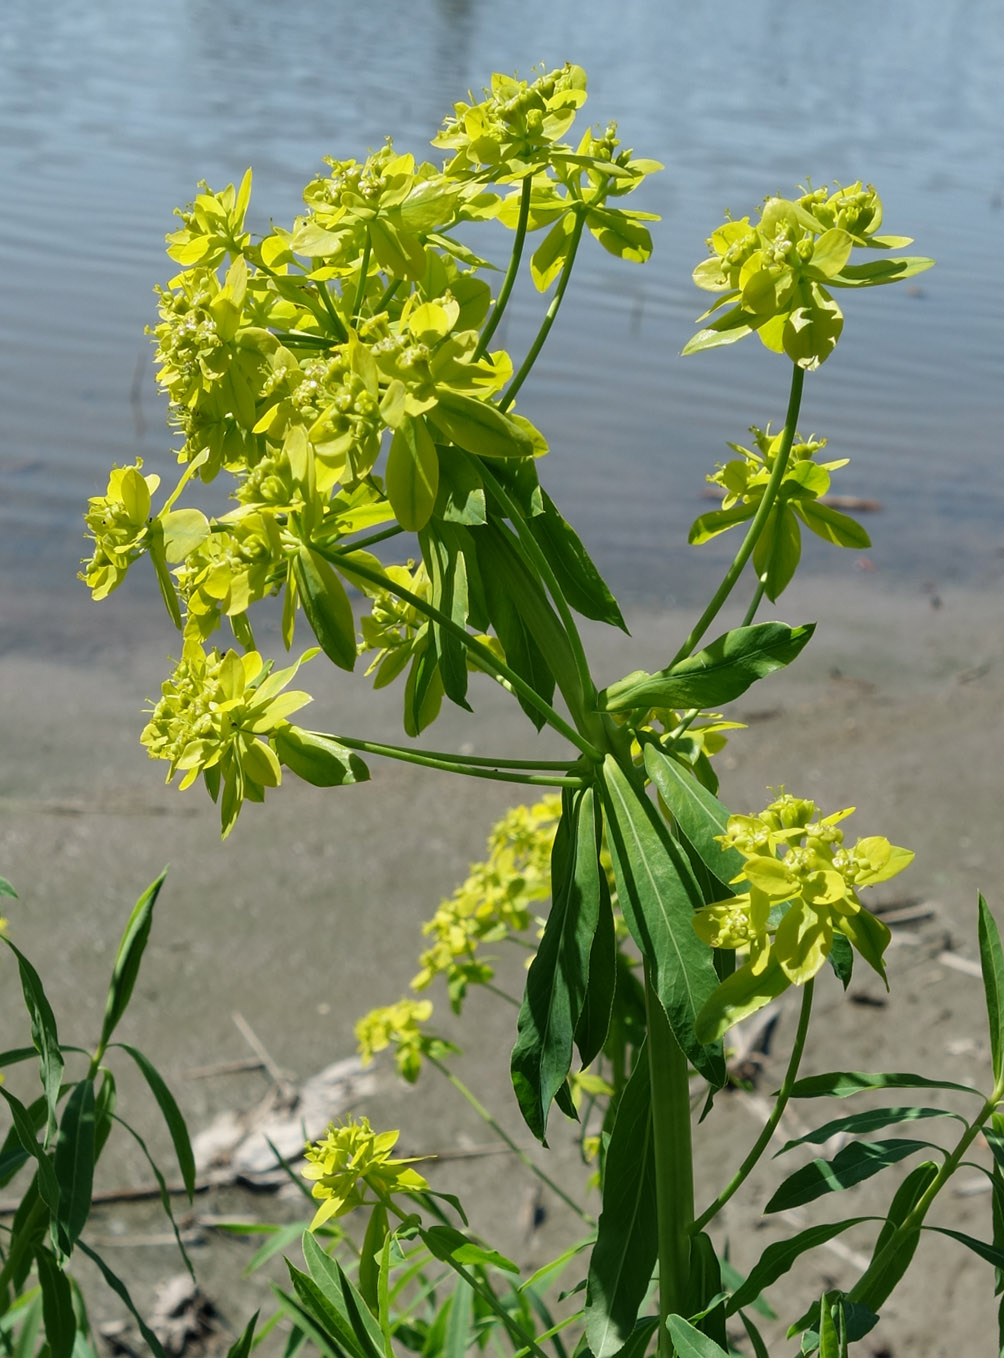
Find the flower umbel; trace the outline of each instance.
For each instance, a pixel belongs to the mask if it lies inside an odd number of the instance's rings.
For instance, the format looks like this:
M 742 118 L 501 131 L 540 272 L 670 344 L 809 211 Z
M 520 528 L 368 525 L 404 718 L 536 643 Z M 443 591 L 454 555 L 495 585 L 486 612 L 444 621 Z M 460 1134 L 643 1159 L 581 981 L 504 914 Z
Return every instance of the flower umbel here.
M 365 1204 L 367 1188 L 377 1200 L 384 1200 L 396 1193 L 419 1193 L 428 1190 L 427 1181 L 409 1166 L 417 1160 L 429 1157 L 392 1158 L 391 1154 L 400 1134 L 397 1130 L 375 1133 L 366 1117 L 339 1125 L 330 1124 L 324 1138 L 306 1146 L 305 1156 L 308 1163 L 302 1171 L 303 1178 L 313 1181 L 312 1196 L 321 1202 L 310 1225 L 311 1232 L 329 1219 L 346 1214 Z
M 141 475 L 142 460 L 138 459 L 134 465 L 112 469 L 105 496 L 91 497 L 85 519 L 88 536 L 94 540 L 94 550 L 79 576 L 89 587 L 95 600 L 103 599 L 122 582 L 130 565 L 146 550 L 152 494 L 159 486 L 160 478 L 157 474 Z
M 403 998 L 395 1004 L 372 1010 L 355 1024 L 355 1033 L 361 1058 L 364 1065 L 370 1064 L 374 1055 L 394 1044 L 395 1050 L 395 1063 L 399 1074 L 409 1083 L 414 1083 L 419 1075 L 423 1058 L 427 1055 L 438 1058 L 459 1051 L 454 1045 L 431 1034 L 423 1032 L 421 1026 L 431 1018 L 433 1010 L 432 1001 Z
M 266 737 L 284 724 L 288 715 L 311 701 L 310 695 L 301 691 L 281 692 L 303 661 L 318 653 L 310 650 L 293 666 L 274 673 L 256 650 L 240 656 L 232 650 L 221 656 L 216 650 L 206 653 L 196 639 L 188 639 L 174 674 L 162 685 L 162 695 L 140 737 L 151 757 L 169 760 L 168 783 L 178 770 L 183 773 L 180 789 L 188 788 L 201 772 L 214 801 L 223 785 L 221 814 L 224 838 L 235 823 L 243 800 L 263 801 L 265 787 L 278 787 L 281 777 L 280 763 Z

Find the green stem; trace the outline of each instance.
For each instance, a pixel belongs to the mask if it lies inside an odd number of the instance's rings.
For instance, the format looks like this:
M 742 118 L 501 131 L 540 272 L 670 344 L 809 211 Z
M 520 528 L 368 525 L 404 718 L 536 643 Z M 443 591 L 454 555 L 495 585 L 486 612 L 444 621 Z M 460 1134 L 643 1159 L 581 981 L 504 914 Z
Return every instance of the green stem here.
M 359 315 L 364 298 L 371 252 L 371 233 L 367 227 L 357 283 L 352 306 L 350 324 L 354 325 Z
M 787 467 L 799 414 L 805 371 L 795 363 L 793 369 L 788 404 L 781 444 L 766 489 L 741 546 L 715 594 L 691 633 L 670 662 L 670 668 L 691 654 L 726 601 L 757 544 L 775 502 L 780 485 Z
M 483 357 L 494 334 L 502 318 L 517 276 L 526 234 L 532 186 L 532 174 L 523 178 L 518 218 L 514 242 L 507 271 L 497 298 L 494 310 L 487 322 L 480 338 L 472 360 L 476 362 Z
M 571 775 L 561 776 L 554 774 L 528 774 L 506 771 L 499 766 L 508 762 L 476 759 L 424 750 L 418 750 L 331 733 L 311 733 L 322 735 L 348 748 L 421 766 L 488 780 L 533 785 L 580 788 L 585 785 L 583 779 Z M 534 768 L 538 765 L 528 762 L 523 766 Z M 567 763 L 559 767 L 567 768 Z
M 543 716 L 547 724 L 564 736 L 595 763 L 602 762 L 603 754 L 563 718 L 524 680 L 499 659 L 489 648 L 474 637 L 462 626 L 436 608 L 381 572 L 374 571 L 354 560 L 343 560 L 346 554 L 321 543 L 311 542 L 312 546 L 329 561 L 344 567 L 350 574 L 369 580 L 383 590 L 410 604 L 422 615 L 436 622 L 441 628 L 457 638 L 477 661 L 478 666 L 504 687 L 520 695 Z
M 551 567 L 519 508 L 482 460 L 480 468 L 483 479 L 515 528 L 521 546 L 541 577 L 554 603 L 566 633 L 578 679 L 582 714 L 591 712 L 595 705 L 596 691 L 581 638 L 570 608 Z
M 346 551 L 364 550 L 378 543 L 399 535 L 405 531 L 398 523 L 346 545 Z
M 395 278 L 388 286 L 382 295 L 378 300 L 374 308 L 374 315 L 378 315 L 385 310 L 395 295 L 404 280 L 401 278 Z
M 804 986 L 797 1030 L 785 1075 L 771 1114 L 762 1131 L 736 1173 L 723 1190 L 700 1216 L 694 1221 L 692 1229 L 694 1234 L 700 1232 L 712 1220 L 748 1177 L 769 1144 L 791 1095 L 804 1049 L 809 1024 L 813 995 L 814 980 L 809 980 Z
M 510 1136 L 470 1089 L 441 1062 L 434 1057 L 428 1055 L 427 1059 L 465 1099 L 473 1109 L 531 1172 L 589 1226 L 594 1227 L 596 1223 L 558 1184 L 554 1182 Z
M 587 212 L 586 205 L 579 203 L 576 208 L 576 219 L 565 260 L 554 294 L 537 335 L 522 364 L 499 403 L 499 408 L 504 412 L 511 406 L 543 347 L 559 310 L 570 276 L 585 223 Z
M 661 1358 L 668 1358 L 674 1352 L 666 1322 L 671 1314 L 688 1314 L 687 1302 L 690 1270 L 690 1237 L 694 1214 L 693 1161 L 688 1061 L 671 1031 L 666 1013 L 654 989 L 648 961 L 645 965 L 645 986 L 655 1168 L 658 1233 L 660 1331 L 658 1352 Z
M 758 581 L 758 585 L 750 604 L 744 616 L 742 626 L 749 626 L 753 621 L 764 596 L 766 588 L 767 572 L 765 571 Z
M 482 987 L 499 998 L 518 1009 L 521 1005 L 521 1001 L 491 982 L 483 981 L 479 983 Z
M 967 1126 L 954 1150 L 948 1155 L 925 1192 L 904 1220 L 892 1233 L 884 1248 L 871 1262 L 859 1280 L 848 1294 L 848 1300 L 859 1303 L 874 1311 L 883 1304 L 889 1292 L 884 1285 L 886 1272 L 906 1243 L 920 1231 L 927 1212 L 938 1194 L 958 1167 L 967 1151 L 999 1104 L 1004 1096 L 1004 1088 L 997 1087 L 984 1103 L 974 1120 Z

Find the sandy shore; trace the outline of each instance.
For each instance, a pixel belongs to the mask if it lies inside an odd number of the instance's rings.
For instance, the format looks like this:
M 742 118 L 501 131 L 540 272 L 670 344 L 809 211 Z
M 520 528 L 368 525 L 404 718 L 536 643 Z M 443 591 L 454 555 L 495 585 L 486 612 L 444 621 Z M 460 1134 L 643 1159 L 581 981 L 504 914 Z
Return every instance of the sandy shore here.
M 74 605 L 50 621 L 48 645 L 37 643 L 37 600 L 6 600 L 0 677 L 3 762 L 0 766 L 0 870 L 21 893 L 9 912 L 12 935 L 42 973 L 66 1041 L 95 1041 L 113 951 L 132 901 L 167 862 L 171 866 L 139 986 L 120 1035 L 147 1051 L 171 1082 L 194 1130 L 221 1108 L 251 1104 L 266 1088 L 260 1073 L 194 1081 L 185 1071 L 250 1054 L 231 1014 L 244 1013 L 280 1068 L 301 1079 L 352 1050 L 351 1022 L 372 1005 L 397 999 L 415 969 L 420 924 L 460 879 L 514 790 L 385 763 L 366 786 L 319 793 L 290 777 L 265 810 L 249 805 L 229 841 L 221 846 L 214 809 L 200 788 L 178 795 L 137 743 L 145 698 L 157 692 L 173 637 L 138 604 Z M 845 1000 L 834 983 L 820 986 L 819 1017 L 803 1069 L 908 1069 L 986 1084 L 989 1065 L 980 984 L 938 958 L 946 948 L 974 960 L 976 889 L 1004 916 L 999 817 L 1004 679 L 1004 601 L 999 593 L 888 594 L 864 575 L 849 587 L 812 579 L 793 588 L 772 613 L 790 622 L 819 621 L 817 635 L 795 668 L 763 682 L 729 714 L 749 723 L 719 760 L 723 797 L 735 810 L 760 808 L 768 783 L 814 798 L 827 809 L 857 805 L 851 832 L 884 834 L 918 852 L 912 871 L 872 894 L 886 904 L 925 903 L 927 916 L 896 928 L 891 997 L 862 968 Z M 932 1235 L 921 1244 L 918 1268 L 862 1350 L 929 1357 L 993 1349 L 992 1270 L 954 1242 Z M 477 1193 L 479 1227 L 500 1246 L 541 1259 L 576 1227 L 558 1202 L 528 1248 L 517 1221 L 530 1179 L 497 1155 L 435 1171 L 450 1188 Z M 489 998 L 473 1000 L 464 1019 L 461 1072 L 521 1138 L 505 1071 L 513 1012 Z M 394 1118 L 414 1152 L 486 1141 L 481 1124 L 427 1083 L 408 1094 L 389 1081 L 372 1116 Z M 373 697 L 365 680 L 334 675 L 317 663 L 303 672 L 303 686 L 317 693 L 310 724 L 378 738 L 396 736 L 398 692 Z M 506 696 L 485 682 L 475 697 L 485 727 L 451 712 L 433 730 L 435 746 L 518 755 L 541 746 Z M 598 674 L 606 682 L 637 666 L 655 668 L 671 653 L 690 619 L 667 614 L 632 618 L 632 639 L 590 636 Z M 120 1248 L 154 1226 L 152 1213 L 107 1208 L 92 1223 L 111 1264 L 135 1282 L 138 1296 L 177 1264 L 168 1247 Z M 739 1160 L 764 1114 L 755 1097 L 735 1095 L 699 1135 L 703 1191 Z M 235 1279 L 250 1250 L 233 1242 L 196 1252 L 196 1265 L 234 1327 L 260 1302 L 254 1288 Z M 743 1268 L 780 1232 L 758 1210 L 779 1167 L 768 1165 L 726 1215 L 733 1260 Z M 823 1250 L 799 1266 L 805 1294 L 853 1278 L 853 1262 Z M 989 1236 L 989 1193 L 946 1200 L 939 1220 Z M 892 1190 L 889 1183 L 807 1213 L 801 1224 L 866 1210 Z M 8 1046 L 28 1039 L 11 968 L 0 999 Z M 156 1122 L 134 1079 L 122 1068 L 120 1108 L 147 1134 Z M 139 1158 L 128 1147 L 101 1171 L 103 1185 L 146 1181 Z M 786 1056 L 794 1020 L 785 1009 L 761 1089 L 768 1091 Z M 276 1203 L 225 1198 L 197 1208 L 271 1217 Z M 552 1156 L 556 1176 L 574 1185 L 579 1174 L 571 1148 L 560 1141 Z M 802 1105 L 786 1124 L 787 1136 L 832 1114 Z M 842 1237 L 851 1252 L 867 1248 L 866 1234 Z

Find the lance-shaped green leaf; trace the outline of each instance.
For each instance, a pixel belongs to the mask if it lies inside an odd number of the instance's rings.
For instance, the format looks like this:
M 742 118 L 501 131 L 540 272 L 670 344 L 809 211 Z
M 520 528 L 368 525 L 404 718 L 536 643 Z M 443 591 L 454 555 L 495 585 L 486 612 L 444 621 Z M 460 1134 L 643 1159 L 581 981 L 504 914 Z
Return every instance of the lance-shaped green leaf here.
M 799 1137 L 790 1140 L 774 1155 L 780 1155 L 802 1144 L 823 1144 L 835 1135 L 856 1135 L 872 1132 L 889 1126 L 933 1118 L 949 1118 L 965 1123 L 965 1119 L 951 1110 L 921 1107 L 887 1107 L 871 1109 L 833 1120 Z
M 408 531 L 417 531 L 427 523 L 436 500 L 439 481 L 439 462 L 435 444 L 424 419 L 405 415 L 391 441 L 386 470 L 386 493 L 400 525 Z
M 793 1236 L 768 1246 L 751 1272 L 726 1303 L 727 1315 L 733 1315 L 739 1310 L 756 1302 L 763 1290 L 789 1271 L 794 1261 L 807 1251 L 827 1242 L 850 1228 L 874 1218 L 862 1216 L 831 1223 L 825 1223 L 811 1227 Z
M 168 1358 L 166 1353 L 156 1334 L 149 1327 L 136 1307 L 126 1286 L 97 1253 L 81 1239 L 78 1243 L 80 1249 L 96 1264 L 109 1288 L 119 1297 L 136 1322 L 145 1341 L 155 1358 Z
M 726 1079 L 721 1047 L 702 1044 L 695 1032 L 696 1018 L 718 985 L 711 950 L 702 943 L 693 928 L 694 911 L 703 904 L 703 896 L 685 855 L 646 796 L 627 777 L 611 755 L 607 755 L 602 772 L 605 822 L 621 908 L 632 934 L 652 970 L 655 989 L 679 1045 L 695 1068 L 716 1088 L 722 1087 Z
M 839 546 L 856 550 L 865 550 L 871 546 L 871 539 L 866 530 L 853 519 L 828 506 L 817 501 L 806 500 L 793 503 L 793 509 L 816 535 Z
M 47 1344 L 51 1358 L 69 1358 L 73 1351 L 76 1332 L 76 1322 L 69 1279 L 51 1252 L 43 1246 L 37 1249 L 35 1259 L 42 1298 L 42 1313 Z
M 604 1167 L 603 1202 L 595 1246 L 590 1261 L 585 1312 L 586 1335 L 593 1358 L 613 1358 L 630 1338 L 652 1277 L 658 1252 L 655 1168 L 651 1111 L 648 1055 L 642 1049 L 618 1106 Z
M 448 389 L 437 391 L 438 403 L 427 415 L 427 419 L 446 437 L 470 453 L 489 458 L 521 458 L 535 456 L 535 442 L 521 424 L 490 402 L 479 400 Z
M 459 525 L 442 523 L 428 526 L 419 536 L 423 557 L 428 568 L 432 588 L 431 605 L 463 629 L 467 627 L 470 609 L 469 564 L 476 570 L 476 560 L 469 534 Z M 435 619 L 430 619 L 430 632 L 446 694 L 455 705 L 471 710 L 466 698 L 468 677 L 468 650 L 456 634 L 442 627 Z
M 499 1252 L 479 1244 L 463 1233 L 445 1223 L 420 1230 L 421 1238 L 435 1258 L 445 1261 L 452 1261 L 463 1266 L 493 1267 L 515 1274 L 519 1274 L 519 1266 Z
M 30 962 L 10 940 L 0 935 L 17 958 L 20 977 L 25 1004 L 29 1016 L 32 1042 L 39 1055 L 40 1078 L 47 1102 L 48 1112 L 46 1142 L 56 1129 L 56 1108 L 59 1097 L 64 1063 L 55 1018 L 38 974 Z
M 929 1187 L 938 1173 L 938 1165 L 932 1161 L 926 1161 L 912 1169 L 896 1192 L 872 1253 L 871 1261 L 854 1288 L 854 1295 L 867 1303 L 872 1310 L 880 1309 L 906 1272 L 914 1256 L 920 1237 L 919 1229 L 903 1238 L 895 1253 L 887 1259 L 881 1258 L 898 1228 L 903 1224 Z
M 717 838 L 726 834 L 729 810 L 691 774 L 652 742 L 646 741 L 644 747 L 645 769 L 675 821 L 680 834 L 692 848 L 714 880 L 721 884 L 720 900 L 734 892 L 728 884 L 744 870 L 745 860 L 737 850 L 724 847 Z
M 319 787 L 333 787 L 368 781 L 370 776 L 367 765 L 357 754 L 339 743 L 335 737 L 303 729 L 293 725 L 283 725 L 270 734 L 270 740 L 281 763 L 306 782 Z
M 127 1052 L 139 1069 L 151 1091 L 165 1120 L 174 1148 L 180 1172 L 190 1201 L 195 1191 L 195 1164 L 186 1124 L 175 1100 L 163 1078 L 149 1059 L 137 1048 L 121 1042 L 114 1045 Z
M 932 1231 L 956 1240 L 999 1270 L 1004 1270 L 1004 1250 L 991 1244 L 950 1228 L 935 1226 L 925 1226 L 923 1229 Z
M 444 687 L 435 649 L 430 643 L 428 630 L 413 649 L 411 664 L 405 686 L 403 704 L 403 723 L 406 734 L 414 738 L 435 720 L 440 710 L 444 693 Z
M 469 526 L 477 526 L 486 522 L 486 500 L 483 480 L 472 457 L 456 446 L 446 444 L 437 446 L 440 480 L 434 512 L 436 517 L 446 522 Z
M 681 1316 L 671 1315 L 667 1322 L 677 1358 L 728 1358 L 728 1351 L 697 1329 Z
M 708 709 L 733 700 L 759 679 L 793 661 L 808 642 L 814 630 L 814 623 L 793 628 L 774 622 L 737 628 L 721 636 L 707 647 L 673 666 L 653 674 L 640 671 L 627 676 L 601 692 L 599 702 L 601 710 L 613 712 L 637 708 L 666 707 Z
M 248 1358 L 253 1348 L 255 1330 L 260 1312 L 256 1311 L 250 1319 L 241 1335 L 228 1350 L 227 1358 Z
M 53 1217 L 58 1213 L 60 1193 L 51 1155 L 47 1154 L 36 1138 L 36 1122 L 31 1113 L 7 1088 L 0 1084 L 0 1095 L 6 1102 L 11 1111 L 13 1127 L 23 1148 L 38 1164 L 36 1177 L 39 1195 Z
M 361 1358 L 382 1358 L 384 1347 L 379 1325 L 360 1294 L 337 1261 L 326 1253 L 308 1230 L 302 1237 L 303 1255 L 318 1295 L 323 1299 L 324 1306 L 318 1317 L 335 1316 L 333 1333 Z M 305 1295 L 297 1288 L 302 1301 Z
M 86 1078 L 73 1087 L 62 1116 L 55 1150 L 54 1167 L 60 1190 L 58 1211 L 54 1222 L 56 1239 L 62 1252 L 68 1255 L 72 1250 L 87 1220 L 90 1211 L 95 1157 L 95 1099 L 93 1082 Z
M 545 1142 L 550 1103 L 564 1084 L 571 1067 L 574 1035 L 588 987 L 590 954 L 608 884 L 599 861 L 602 834 L 599 807 L 590 787 L 563 796 L 563 813 L 555 837 L 551 860 L 552 902 L 544 933 L 527 975 L 526 988 L 518 1020 L 518 1034 L 511 1058 L 512 1083 L 524 1118 L 533 1134 Z
M 303 610 L 318 642 L 325 653 L 338 667 L 351 671 L 354 667 L 357 653 L 354 620 L 351 605 L 341 580 L 326 560 L 308 546 L 301 545 L 299 552 L 292 560 L 294 573 Z
M 925 257 L 910 256 L 906 257 L 881 258 L 860 265 L 848 265 L 835 277 L 830 278 L 829 287 L 862 287 L 883 285 L 912 277 L 933 267 L 935 260 Z
M 129 1003 L 152 926 L 153 910 L 166 874 L 166 870 L 143 893 L 134 907 L 118 947 L 106 1001 L 105 1014 L 99 1044 L 101 1050 L 105 1047 Z
M 600 909 L 589 957 L 588 986 L 575 1031 L 575 1040 L 583 1070 L 591 1065 L 605 1045 L 609 1033 L 617 982 L 618 954 L 613 913 L 605 871 L 602 875 Z
M 528 516 L 527 525 L 544 554 L 569 605 L 583 616 L 615 626 L 626 632 L 627 627 L 616 601 L 575 531 L 562 516 L 547 493 L 542 491 L 542 512 Z
M 833 1072 L 803 1078 L 797 1081 L 791 1091 L 791 1098 L 828 1097 L 844 1098 L 863 1091 L 891 1088 L 931 1088 L 952 1090 L 969 1093 L 981 1098 L 980 1091 L 970 1086 L 948 1081 L 940 1081 L 909 1073 L 863 1072 Z
M 690 1274 L 687 1289 L 688 1305 L 695 1316 L 700 1313 L 696 1329 L 719 1345 L 727 1345 L 727 1340 L 721 1265 L 711 1238 L 706 1232 L 699 1232 L 691 1238 Z
M 766 1214 L 801 1206 L 829 1193 L 842 1191 L 868 1179 L 890 1166 L 920 1151 L 932 1149 L 932 1142 L 905 1139 L 891 1139 L 873 1142 L 861 1141 L 848 1144 L 830 1161 L 817 1159 L 797 1171 L 782 1183 L 763 1209 Z
M 978 932 L 981 964 L 988 1019 L 993 1074 L 996 1084 L 1000 1087 L 1004 1070 L 1004 957 L 999 930 L 982 894 L 978 897 Z

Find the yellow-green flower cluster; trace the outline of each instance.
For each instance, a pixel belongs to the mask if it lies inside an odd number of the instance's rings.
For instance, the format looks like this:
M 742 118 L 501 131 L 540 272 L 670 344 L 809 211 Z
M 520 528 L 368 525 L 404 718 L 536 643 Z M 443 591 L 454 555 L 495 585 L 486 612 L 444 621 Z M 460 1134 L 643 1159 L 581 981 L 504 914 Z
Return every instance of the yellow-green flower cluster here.
M 281 779 L 280 763 L 267 738 L 293 713 L 312 699 L 303 691 L 282 692 L 304 660 L 317 653 L 310 650 L 294 666 L 272 673 L 258 652 L 206 652 L 198 642 L 189 639 L 172 676 L 162 686 L 162 694 L 141 737 L 151 757 L 169 761 L 168 783 L 178 771 L 183 774 L 180 789 L 187 788 L 201 773 L 214 800 L 218 799 L 222 783 L 221 815 L 224 838 L 235 823 L 244 799 L 263 801 L 265 788 L 278 786 Z
M 306 1147 L 305 1154 L 308 1163 L 302 1171 L 303 1177 L 312 1182 L 311 1196 L 321 1201 L 308 1229 L 315 1230 L 327 1220 L 344 1215 L 367 1202 L 367 1189 L 377 1201 L 385 1201 L 396 1193 L 412 1194 L 428 1190 L 428 1182 L 409 1166 L 422 1157 L 392 1158 L 391 1153 L 401 1133 L 396 1130 L 375 1134 L 366 1117 L 339 1125 L 330 1124 L 324 1137 Z
M 103 599 L 122 582 L 130 565 L 145 551 L 148 537 L 152 493 L 159 486 L 160 478 L 157 474 L 141 475 L 142 460 L 138 459 L 133 466 L 112 469 L 105 496 L 91 497 L 85 519 L 87 534 L 94 542 L 93 552 L 79 576 L 91 590 L 95 599 Z
M 882 205 L 873 187 L 856 183 L 848 187 L 822 188 L 802 193 L 797 199 L 771 198 L 764 203 L 758 222 L 752 223 L 749 217 L 726 220 L 706 241 L 712 254 L 693 271 L 696 285 L 721 297 L 699 320 L 703 321 L 726 305 L 731 307 L 688 341 L 684 354 L 736 341 L 755 331 L 768 349 L 785 354 L 804 369 L 815 369 L 832 353 L 842 331 L 843 314 L 828 288 L 873 286 L 908 277 L 931 266 L 932 261 L 920 257 L 886 258 L 855 265 L 850 262 L 856 249 L 887 250 L 911 244 L 910 238 L 877 235 L 882 219 Z
M 472 865 L 468 878 L 438 908 L 433 918 L 423 926 L 423 932 L 433 944 L 420 955 L 421 969 L 412 982 L 413 989 L 424 990 L 438 974 L 445 977 L 453 1005 L 458 1010 L 469 984 L 489 982 L 494 974 L 491 962 L 477 955 L 480 944 L 503 940 L 508 934 L 526 931 L 532 923 L 531 907 L 550 896 L 550 855 L 560 814 L 560 798 L 550 795 L 532 806 L 513 807 L 492 830 L 486 860 Z
M 374 1009 L 356 1023 L 355 1032 L 359 1052 L 364 1065 L 369 1064 L 375 1055 L 393 1044 L 395 1049 L 395 1063 L 399 1074 L 409 1083 L 415 1083 L 420 1072 L 423 1057 L 429 1055 L 440 1058 L 458 1050 L 454 1045 L 440 1038 L 422 1031 L 421 1026 L 431 1018 L 433 1006 L 430 1000 L 416 1000 L 405 997 L 393 1005 Z
M 835 933 L 840 932 L 884 979 L 883 954 L 889 940 L 888 927 L 861 906 L 857 891 L 891 878 L 909 865 L 915 855 L 875 835 L 858 840 L 853 847 L 846 846 L 839 823 L 853 812 L 852 807 L 821 818 L 815 802 L 782 793 L 759 815 L 732 815 L 720 840 L 725 848 L 737 850 L 747 862 L 732 884 L 745 888 L 732 898 L 703 907 L 695 917 L 695 930 L 710 947 L 747 950 L 749 957 L 743 970 L 755 979 L 771 965 L 778 966 L 789 984 L 803 984 L 817 974 L 832 949 Z

